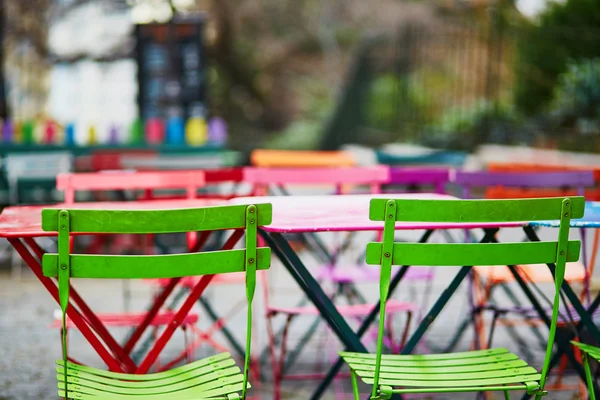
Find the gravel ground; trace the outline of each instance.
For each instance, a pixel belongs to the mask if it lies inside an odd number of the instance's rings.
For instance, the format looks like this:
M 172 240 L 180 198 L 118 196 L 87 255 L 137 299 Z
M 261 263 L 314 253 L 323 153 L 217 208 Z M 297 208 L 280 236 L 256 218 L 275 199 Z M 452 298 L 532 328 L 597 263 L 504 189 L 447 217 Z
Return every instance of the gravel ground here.
M 20 279 L 13 279 L 8 268 L 5 264 L 0 273 L 0 399 L 54 399 L 56 385 L 53 361 L 60 356 L 59 331 L 50 327 L 57 305 L 26 267 Z M 117 312 L 127 309 L 140 311 L 144 309 L 153 291 L 152 286 L 144 282 L 129 282 L 130 301 L 125 301 L 123 294 L 125 286 L 122 281 L 102 280 L 76 280 L 75 285 L 94 310 L 102 312 Z M 463 285 L 432 326 L 425 343 L 416 350 L 421 352 L 434 347 L 442 347 L 448 343 L 457 324 L 466 313 L 466 285 Z M 311 341 L 292 370 L 296 372 L 314 371 L 315 364 L 326 365 L 339 349 L 339 344 L 322 328 L 317 338 Z M 271 302 L 281 304 L 295 304 L 302 296 L 279 262 L 274 261 L 268 277 L 271 287 L 277 288 L 269 291 Z M 536 347 L 536 341 L 527 328 L 517 327 L 526 344 L 526 349 L 520 348 L 511 338 L 505 328 L 498 328 L 493 346 L 504 346 L 528 359 L 536 367 L 541 367 L 543 351 Z M 241 309 L 244 299 L 243 286 L 232 284 L 227 286 L 215 285 L 209 288 L 206 296 L 222 314 L 233 308 Z M 70 334 L 70 354 L 82 362 L 102 368 L 102 363 L 78 332 Z M 283 389 L 285 399 L 307 399 L 316 383 L 309 381 L 285 381 Z M 401 285 L 397 295 L 403 299 L 422 302 L 426 287 L 422 281 Z M 435 299 L 457 270 L 453 268 L 439 268 L 431 294 Z M 263 400 L 272 398 L 269 363 L 265 362 L 261 369 L 265 382 L 255 386 L 254 393 L 260 393 Z M 256 318 L 256 342 L 253 353 L 257 355 L 265 348 L 266 340 L 264 318 Z M 347 379 L 343 378 L 335 382 L 325 399 L 352 398 L 348 395 L 336 397 L 336 393 L 348 392 Z M 240 340 L 244 337 L 244 313 L 239 313 L 231 319 L 230 326 Z M 178 333 L 171 341 L 164 360 L 183 349 L 183 336 Z M 371 301 L 377 298 L 377 283 L 360 284 L 360 291 Z M 579 398 L 574 391 L 553 391 L 547 399 L 568 399 Z M 298 332 L 310 325 L 312 318 L 301 318 L 293 326 L 292 332 Z M 475 395 L 460 394 L 454 396 L 438 395 L 434 399 L 474 399 Z M 261 315 L 264 309 L 263 296 L 257 295 L 255 315 Z M 204 356 L 214 351 L 205 345 L 197 350 L 195 357 Z M 352 259 L 360 253 L 360 245 L 349 249 L 348 259 Z M 521 233 L 513 232 L 500 240 L 519 240 Z M 457 350 L 468 349 L 471 333 L 459 345 Z M 301 255 L 310 267 L 316 264 L 307 253 Z M 202 315 L 198 326 L 205 329 L 210 322 Z M 126 336 L 127 330 L 115 330 L 116 336 L 121 339 Z M 398 317 L 396 323 L 397 330 L 404 326 L 404 318 Z M 572 376 L 567 378 L 566 383 L 576 384 L 577 380 Z M 497 297 L 498 303 L 507 303 L 507 298 Z M 292 336 L 289 343 L 292 349 L 297 338 Z M 331 242 L 339 240 L 338 235 L 326 239 Z M 226 345 L 223 337 L 217 336 L 218 341 Z M 536 356 L 527 356 L 528 351 Z

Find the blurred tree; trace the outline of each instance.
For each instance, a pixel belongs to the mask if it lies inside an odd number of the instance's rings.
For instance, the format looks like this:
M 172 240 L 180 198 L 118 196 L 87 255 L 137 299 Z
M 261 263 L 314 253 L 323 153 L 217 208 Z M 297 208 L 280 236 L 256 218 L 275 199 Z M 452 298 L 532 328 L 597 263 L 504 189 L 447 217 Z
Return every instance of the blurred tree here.
M 4 0 L 5 23 L 3 27 L 5 36 L 4 44 L 5 56 L 6 80 L 11 113 L 13 117 L 21 119 L 35 117 L 44 107 L 47 96 L 47 83 L 46 79 L 49 69 L 47 61 L 48 52 L 47 41 L 49 7 L 53 4 L 53 0 Z
M 551 2 L 548 8 L 539 18 L 539 22 L 526 24 L 517 40 L 517 52 L 515 98 L 516 105 L 526 113 L 533 114 L 543 110 L 553 98 L 554 89 L 559 75 L 566 71 L 569 61 L 596 57 L 600 56 L 600 0 L 568 0 L 564 3 Z

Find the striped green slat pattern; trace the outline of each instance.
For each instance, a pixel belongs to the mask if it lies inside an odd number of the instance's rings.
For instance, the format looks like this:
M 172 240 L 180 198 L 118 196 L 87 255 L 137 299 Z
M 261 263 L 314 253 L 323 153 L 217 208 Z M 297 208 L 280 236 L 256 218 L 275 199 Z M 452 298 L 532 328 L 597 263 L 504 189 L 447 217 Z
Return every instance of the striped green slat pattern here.
M 168 233 L 174 233 L 245 228 L 246 220 L 245 212 L 247 205 L 235 205 L 189 209 L 165 210 L 95 210 L 73 209 L 68 210 L 71 220 L 70 231 L 76 233 L 153 234 Z M 43 209 L 42 214 L 42 228 L 46 231 L 59 231 L 58 209 Z M 258 226 L 270 225 L 272 218 L 272 208 L 270 204 L 260 204 L 256 206 L 258 210 Z
M 558 242 L 536 242 L 534 243 L 520 243 L 456 244 L 410 243 L 394 243 L 393 252 L 393 265 L 431 266 L 483 266 L 552 263 L 556 263 L 557 248 Z M 367 248 L 366 263 L 372 265 L 380 265 L 382 253 L 382 243 L 368 243 Z M 580 241 L 570 241 L 568 245 L 567 262 L 578 261 L 580 252 Z
M 67 210 L 45 209 L 42 214 L 44 230 L 59 231 L 58 244 L 59 254 L 45 254 L 43 258 L 43 272 L 45 276 L 58 277 L 64 325 L 69 288 L 69 278 L 115 278 L 119 279 L 164 278 L 218 274 L 234 272 L 246 272 L 248 310 L 252 309 L 257 270 L 267 270 L 270 265 L 270 248 L 257 248 L 257 226 L 270 224 L 272 213 L 270 204 L 261 204 L 164 211 Z M 138 398 L 148 400 L 243 399 L 249 385 L 246 381 L 249 356 L 246 360 L 244 374 L 236 365 L 230 354 L 224 353 L 164 372 L 145 375 L 114 373 L 67 362 L 66 332 L 63 328 L 63 360 L 57 361 L 58 395 L 63 398 L 87 400 L 97 399 L 110 400 Z M 246 231 L 245 249 L 228 250 L 197 253 L 148 256 L 96 255 L 70 254 L 70 233 L 75 232 L 98 233 L 168 233 L 213 230 L 219 229 L 242 229 Z M 246 353 L 250 354 L 252 315 L 249 310 Z
M 481 222 L 526 222 L 544 220 L 556 220 L 561 218 L 560 212 L 563 198 L 546 198 L 544 199 L 489 200 L 395 200 L 396 206 L 396 212 L 395 217 L 396 221 L 413 222 L 441 222 L 458 223 Z M 370 208 L 370 219 L 374 221 L 384 221 L 385 207 L 387 199 L 371 199 Z M 568 217 L 572 219 L 582 218 L 584 214 L 585 202 L 585 197 L 571 197 L 572 215 Z
M 541 373 L 505 349 L 494 349 L 451 354 L 405 355 L 382 355 L 383 332 L 385 328 L 385 312 L 380 313 L 379 328 L 376 354 L 368 354 L 345 352 L 340 353 L 352 372 L 354 399 L 361 399 L 356 376 L 372 387 L 371 399 L 389 399 L 393 393 L 427 393 L 497 391 L 504 391 L 506 399 L 510 390 L 524 390 L 538 400 L 545 394 L 544 385 L 550 361 L 557 323 L 560 298 L 558 291 L 563 280 L 566 263 L 579 260 L 580 242 L 568 240 L 570 219 L 583 217 L 585 202 L 583 197 L 567 198 L 500 200 L 421 200 L 371 199 L 370 220 L 385 222 L 382 242 L 367 244 L 366 263 L 380 266 L 380 310 L 385 310 L 390 280 L 389 265 L 442 266 L 478 266 L 540 264 L 556 264 L 554 301 L 550 331 L 544 364 Z M 536 220 L 561 220 L 557 241 L 529 243 L 443 244 L 394 243 L 395 222 L 431 222 L 464 223 L 527 222 Z

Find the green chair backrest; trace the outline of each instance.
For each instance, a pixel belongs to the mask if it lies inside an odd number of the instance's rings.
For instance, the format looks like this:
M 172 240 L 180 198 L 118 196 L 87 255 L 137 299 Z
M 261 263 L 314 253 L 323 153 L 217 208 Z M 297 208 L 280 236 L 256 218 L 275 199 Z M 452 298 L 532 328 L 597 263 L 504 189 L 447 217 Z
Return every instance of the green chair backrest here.
M 269 269 L 270 263 L 270 248 L 257 247 L 257 228 L 271 223 L 272 215 L 271 204 L 225 206 L 171 210 L 96 210 L 74 209 L 43 209 L 42 214 L 42 230 L 58 232 L 58 253 L 43 255 L 43 275 L 58 278 L 59 300 L 62 312 L 63 334 L 63 356 L 66 380 L 67 351 L 66 340 L 66 313 L 69 301 L 70 278 L 109 278 L 118 279 L 170 278 L 240 272 L 246 273 L 246 293 L 248 304 L 248 313 L 243 394 L 245 399 L 250 358 L 252 315 L 252 303 L 256 285 L 256 271 Z M 183 254 L 133 256 L 129 255 L 99 255 L 71 254 L 70 235 L 75 234 L 147 234 L 192 232 L 230 229 L 245 230 L 245 249 L 240 249 Z
M 580 253 L 580 241 L 568 241 L 570 218 L 583 218 L 585 203 L 584 197 L 566 198 L 524 199 L 512 200 L 406 200 L 372 199 L 370 203 L 370 220 L 375 221 L 384 221 L 384 230 L 382 241 L 367 244 L 366 260 L 367 264 L 380 266 L 380 299 L 381 303 L 373 393 L 374 398 L 378 387 L 385 319 L 385 306 L 389 291 L 392 265 L 436 266 L 486 266 L 549 263 L 556 263 L 555 284 L 555 292 L 549 339 L 540 384 L 543 391 L 552 352 L 558 317 L 560 294 L 560 288 L 563 282 L 566 262 L 577 261 Z M 557 241 L 548 242 L 510 243 L 462 243 L 458 244 L 410 243 L 394 243 L 394 237 L 396 221 L 414 222 L 447 223 L 526 222 L 540 220 L 561 220 Z

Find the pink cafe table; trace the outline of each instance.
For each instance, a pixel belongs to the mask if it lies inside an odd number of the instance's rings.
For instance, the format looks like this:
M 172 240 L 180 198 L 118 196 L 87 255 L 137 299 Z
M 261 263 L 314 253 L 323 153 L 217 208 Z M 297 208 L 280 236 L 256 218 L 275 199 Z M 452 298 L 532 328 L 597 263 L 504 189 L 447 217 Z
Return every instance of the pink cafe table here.
M 377 195 L 286 196 L 244 197 L 232 199 L 233 204 L 269 203 L 273 205 L 272 223 L 261 228 L 259 232 L 310 301 L 318 310 L 320 315 L 343 344 L 348 351 L 367 352 L 361 338 L 375 319 L 379 312 L 379 301 L 373 305 L 372 310 L 355 333 L 319 284 L 294 251 L 284 234 L 296 234 L 343 231 L 347 232 L 364 231 L 383 231 L 383 222 L 369 221 L 369 204 L 371 199 L 376 197 L 394 199 L 457 199 L 451 196 L 438 194 L 383 194 Z M 495 223 L 399 223 L 395 226 L 400 230 L 425 230 L 418 242 L 426 242 L 435 230 L 456 229 L 484 229 L 485 234 L 481 242 L 492 242 L 499 228 L 522 228 L 527 222 Z M 410 353 L 470 271 L 471 266 L 465 266 L 460 270 L 439 299 L 435 303 L 402 350 L 403 355 Z M 342 362 L 338 360 L 310 398 L 319 399 L 340 369 Z M 403 266 L 397 272 L 390 285 L 390 296 L 401 281 L 410 266 Z
M 72 286 L 70 292 L 71 300 L 67 313 L 70 319 L 106 364 L 111 371 L 134 373 L 146 373 L 154 363 L 173 334 L 185 318 L 210 282 L 213 276 L 204 276 L 191 288 L 187 297 L 177 312 L 172 313 L 171 320 L 139 365 L 134 362 L 131 356 L 134 347 L 177 285 L 179 278 L 172 279 L 159 294 L 145 316 L 124 345 L 119 344 L 109 332 L 106 327 Z M 0 216 L 0 236 L 7 239 L 58 304 L 58 291 L 56 281 L 43 275 L 41 263 L 44 251 L 35 240 L 36 238 L 57 236 L 56 232 L 43 231 L 41 225 L 41 213 L 44 208 L 117 209 L 122 210 L 133 209 L 176 209 L 212 206 L 228 204 L 227 200 L 201 199 L 178 199 L 174 200 L 153 200 L 122 202 L 77 203 L 66 205 L 60 204 L 44 206 L 21 206 L 5 208 Z M 235 230 L 221 248 L 232 249 L 242 236 L 242 232 Z M 209 238 L 210 232 L 203 232 L 198 237 L 191 251 L 198 251 Z

